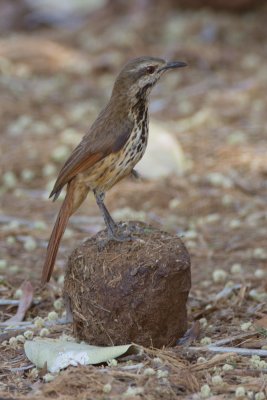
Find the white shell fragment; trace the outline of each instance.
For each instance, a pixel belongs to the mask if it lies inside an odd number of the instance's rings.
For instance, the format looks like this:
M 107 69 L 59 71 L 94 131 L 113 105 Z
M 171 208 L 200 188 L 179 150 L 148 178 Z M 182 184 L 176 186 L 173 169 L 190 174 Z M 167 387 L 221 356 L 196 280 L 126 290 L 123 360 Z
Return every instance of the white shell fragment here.
M 43 368 L 47 363 L 47 370 L 52 373 L 57 372 L 69 366 L 73 366 L 93 364 L 97 364 L 114 359 L 126 353 L 131 347 L 134 352 L 138 351 L 136 346 L 130 345 L 126 345 L 106 347 L 101 347 L 80 343 L 72 342 L 60 339 L 38 338 L 34 340 L 25 342 L 24 347 L 25 353 L 29 360 L 39 368 Z
M 147 148 L 144 156 L 135 169 L 140 173 L 141 177 L 144 177 L 148 179 L 154 179 L 163 178 L 171 175 L 182 176 L 186 169 L 186 160 L 182 149 L 178 141 L 173 134 L 160 124 L 155 121 L 150 121 L 149 136 Z

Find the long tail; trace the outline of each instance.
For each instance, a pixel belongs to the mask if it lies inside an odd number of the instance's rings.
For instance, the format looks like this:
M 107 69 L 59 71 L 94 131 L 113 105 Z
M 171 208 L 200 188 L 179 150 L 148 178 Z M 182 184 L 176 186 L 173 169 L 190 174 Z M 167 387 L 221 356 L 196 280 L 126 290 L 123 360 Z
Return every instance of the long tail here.
M 45 262 L 43 266 L 42 273 L 41 283 L 44 284 L 49 281 L 53 270 L 61 238 L 66 228 L 69 219 L 73 211 L 74 191 L 74 187 L 71 181 L 68 185 L 67 192 L 64 200 L 58 215 L 50 237 L 47 249 L 46 257 Z

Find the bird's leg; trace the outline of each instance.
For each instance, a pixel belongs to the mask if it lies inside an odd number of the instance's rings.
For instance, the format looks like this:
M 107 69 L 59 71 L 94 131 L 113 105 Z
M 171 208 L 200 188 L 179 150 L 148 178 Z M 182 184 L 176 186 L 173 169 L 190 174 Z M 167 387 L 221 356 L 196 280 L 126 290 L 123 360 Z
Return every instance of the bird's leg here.
M 117 226 L 115 222 L 111 216 L 104 203 L 104 194 L 102 193 L 97 193 L 95 190 L 94 193 L 96 200 L 98 206 L 103 216 L 105 223 L 107 227 L 108 231 L 114 233 L 115 229 L 116 231 Z
M 108 232 L 108 236 L 109 240 L 121 241 L 130 240 L 131 240 L 131 236 L 119 235 L 116 232 L 116 231 L 118 227 L 117 225 L 111 216 L 104 203 L 104 193 L 99 193 L 95 191 L 94 192 L 94 193 L 96 200 L 98 206 L 103 216 Z

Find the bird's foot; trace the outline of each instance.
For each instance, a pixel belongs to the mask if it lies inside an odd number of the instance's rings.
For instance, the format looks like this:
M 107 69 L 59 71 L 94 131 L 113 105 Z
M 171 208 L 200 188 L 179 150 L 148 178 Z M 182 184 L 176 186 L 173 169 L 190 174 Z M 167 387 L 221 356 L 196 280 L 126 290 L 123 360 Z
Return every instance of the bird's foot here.
M 118 242 L 133 241 L 137 239 L 130 234 L 128 234 L 117 232 L 117 228 L 116 230 L 112 230 L 108 231 L 108 235 L 107 238 L 101 239 L 99 240 L 97 244 L 99 251 L 101 251 L 106 247 L 108 243 L 112 241 Z

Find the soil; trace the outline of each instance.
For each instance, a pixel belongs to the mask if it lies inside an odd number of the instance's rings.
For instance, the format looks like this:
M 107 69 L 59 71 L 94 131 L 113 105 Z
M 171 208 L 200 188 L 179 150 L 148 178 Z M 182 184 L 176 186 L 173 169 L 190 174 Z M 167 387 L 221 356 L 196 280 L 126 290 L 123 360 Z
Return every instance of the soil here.
M 267 85 L 266 62 L 267 9 L 253 10 L 241 15 L 222 13 L 204 9 L 198 10 L 160 9 L 141 1 L 132 3 L 121 11 L 108 6 L 95 12 L 84 25 L 71 29 L 49 26 L 32 32 L 14 31 L 2 36 L 0 48 L 0 143 L 2 151 L 0 162 L 1 172 L 1 277 L 0 288 L 3 299 L 19 298 L 18 288 L 24 280 L 30 280 L 35 289 L 33 303 L 25 318 L 29 323 L 37 316 L 44 318 L 54 309 L 61 316 L 63 310 L 56 301 L 62 296 L 63 277 L 68 255 L 83 240 L 103 228 L 103 222 L 92 195 L 71 220 L 61 245 L 51 285 L 41 290 L 39 284 L 46 245 L 61 199 L 54 203 L 48 200 L 48 194 L 62 163 L 107 101 L 115 77 L 124 62 L 131 58 L 145 54 L 187 61 L 190 67 L 178 73 L 167 74 L 152 94 L 150 110 L 151 118 L 163 121 L 178 139 L 186 156 L 187 172 L 180 178 L 173 176 L 152 181 L 135 181 L 126 178 L 107 194 L 107 206 L 117 220 L 123 211 L 124 219 L 138 219 L 141 212 L 144 222 L 181 237 L 189 252 L 192 264 L 192 284 L 188 304 L 188 314 L 191 330 L 182 344 L 171 349 L 145 349 L 140 359 L 123 359 L 115 366 L 69 368 L 45 384 L 45 371 L 36 371 L 25 357 L 21 342 L 12 345 L 4 341 L 23 332 L 19 327 L 12 331 L 3 328 L 1 339 L 5 342 L 0 346 L 1 398 L 20 398 L 91 399 L 119 399 L 127 396 L 134 399 L 190 399 L 213 394 L 215 399 L 230 399 L 241 393 L 248 398 L 262 398 L 266 392 L 266 363 L 250 350 L 266 352 L 267 340 L 266 274 L 267 268 L 267 218 L 266 97 Z M 48 335 L 54 337 L 71 333 L 71 326 L 54 325 Z M 16 313 L 15 305 L 1 306 L 2 322 Z M 206 348 L 205 343 L 220 341 L 221 353 L 217 354 Z M 245 356 L 234 351 L 249 349 Z M 38 326 L 34 325 L 34 334 L 40 334 Z M 222 377 L 222 385 L 214 376 Z

